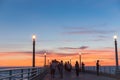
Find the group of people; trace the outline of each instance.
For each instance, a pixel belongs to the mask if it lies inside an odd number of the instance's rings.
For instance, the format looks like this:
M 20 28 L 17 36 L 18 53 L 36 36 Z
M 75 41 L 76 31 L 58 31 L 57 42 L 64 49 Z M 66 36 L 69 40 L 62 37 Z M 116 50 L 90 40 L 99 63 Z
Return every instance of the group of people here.
M 69 64 L 69 60 L 67 63 L 66 61 L 64 65 L 62 60 L 59 62 L 55 60 L 52 60 L 51 64 L 50 62 L 50 68 L 51 76 L 53 79 L 57 68 L 59 72 L 61 78 L 63 78 L 63 70 L 65 70 L 70 72 L 72 70 L 72 66 L 70 62 Z
M 52 63 L 51 61 L 50 66 L 51 78 L 54 78 L 55 72 L 58 62 L 56 60 L 52 60 Z M 63 70 L 62 69 L 62 68 L 59 67 L 59 69 Z M 59 66 L 61 64 L 62 65 L 60 62 Z
M 71 72 L 72 68 L 72 66 L 70 62 L 68 61 L 69 62 L 65 62 L 64 69 L 67 71 Z
M 50 62 L 50 67 L 51 77 L 54 78 L 55 76 L 56 69 L 58 69 L 58 71 L 60 75 L 61 78 L 63 78 L 63 70 L 70 72 L 71 72 L 72 68 L 72 66 L 70 62 L 69 61 L 64 63 L 64 65 L 62 59 L 60 62 L 56 60 L 52 60 L 51 64 Z M 75 66 L 75 68 L 76 76 L 80 76 L 79 75 L 80 70 L 81 72 L 85 72 L 85 63 L 84 65 L 83 61 L 80 67 L 78 61 L 76 61 Z M 97 60 L 96 65 L 96 70 L 98 76 L 99 74 L 99 68 L 100 64 L 99 66 L 99 60 Z
M 61 78 L 63 78 L 63 70 L 68 71 L 66 72 L 71 72 L 72 68 L 72 66 L 70 62 L 68 61 L 63 64 L 63 63 L 62 59 L 60 62 L 56 60 L 52 60 L 51 64 L 50 62 L 50 67 L 51 77 L 54 78 L 56 70 L 57 68 Z M 78 63 L 78 62 L 77 60 L 75 66 L 76 76 L 79 76 L 80 67 Z M 82 63 L 82 71 L 84 71 L 84 63 Z

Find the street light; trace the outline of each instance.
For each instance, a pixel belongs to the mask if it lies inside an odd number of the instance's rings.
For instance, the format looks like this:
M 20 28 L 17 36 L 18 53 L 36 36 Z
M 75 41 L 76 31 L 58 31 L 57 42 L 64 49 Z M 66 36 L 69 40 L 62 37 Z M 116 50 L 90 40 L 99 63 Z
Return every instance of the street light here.
M 32 66 L 35 67 L 35 42 L 36 36 L 34 35 L 32 36 L 33 44 L 33 61 Z
M 70 65 L 71 63 L 71 57 L 70 59 Z
M 48 65 L 49 67 L 50 60 L 48 57 Z
M 83 53 L 79 52 L 79 58 L 80 70 L 81 68 L 81 54 Z
M 115 34 L 114 38 L 115 48 L 115 53 L 116 65 L 116 73 L 118 70 L 118 64 L 119 66 L 118 61 L 118 56 L 117 43 L 117 36 Z
M 46 53 L 44 53 L 44 68 L 46 65 Z

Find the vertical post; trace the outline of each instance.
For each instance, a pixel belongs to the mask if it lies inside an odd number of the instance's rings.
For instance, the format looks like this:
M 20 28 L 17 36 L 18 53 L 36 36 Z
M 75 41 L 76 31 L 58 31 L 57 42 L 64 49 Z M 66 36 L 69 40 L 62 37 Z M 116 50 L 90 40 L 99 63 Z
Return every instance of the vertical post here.
M 44 67 L 46 67 L 46 53 L 44 53 Z
M 70 65 L 71 63 L 71 57 L 70 59 Z
M 23 69 L 21 69 L 21 76 L 22 80 L 23 78 L 24 73 L 23 75 Z
M 35 67 L 35 40 L 36 36 L 34 35 L 32 36 L 33 40 L 33 62 L 32 66 Z
M 80 70 L 81 68 L 81 51 L 79 54 L 79 58 Z
M 31 74 L 31 77 L 33 80 L 36 74 L 34 66 L 35 68 L 35 42 L 36 36 L 34 35 L 32 36 L 33 42 L 33 57 L 32 68 L 33 66 Z
M 12 80 L 12 70 L 9 71 L 9 77 L 10 75 L 9 80 Z
M 114 36 L 115 49 L 115 53 L 116 65 L 116 73 L 118 70 L 118 64 L 119 66 L 118 61 L 118 56 L 117 43 L 117 36 Z
M 48 67 L 50 63 L 50 62 L 48 57 Z
M 31 72 L 29 68 L 28 69 L 28 80 L 30 79 L 30 76 Z

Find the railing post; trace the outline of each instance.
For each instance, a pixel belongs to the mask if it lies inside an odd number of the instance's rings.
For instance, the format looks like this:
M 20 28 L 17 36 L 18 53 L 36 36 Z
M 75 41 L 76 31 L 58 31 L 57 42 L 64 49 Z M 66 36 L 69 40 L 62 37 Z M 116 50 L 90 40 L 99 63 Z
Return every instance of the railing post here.
M 30 73 L 31 75 L 30 69 L 28 69 L 28 80 L 30 79 Z
M 35 78 L 36 74 L 36 68 L 33 67 L 32 69 L 31 76 L 32 79 Z
M 102 67 L 99 67 L 99 71 L 101 74 L 102 70 Z
M 40 74 L 40 67 L 38 70 L 38 74 Z
M 94 66 L 93 69 L 93 71 L 96 71 L 96 66 Z
M 38 67 L 36 70 L 36 75 L 38 75 L 39 69 Z
M 21 76 L 22 80 L 23 80 L 23 69 L 21 69 Z
M 11 78 L 12 74 L 12 70 L 9 71 L 9 77 L 10 75 L 9 80 L 12 80 L 12 76 Z
M 111 67 L 109 67 L 109 72 L 111 75 Z
M 104 74 L 106 70 L 105 71 L 105 66 L 104 69 Z

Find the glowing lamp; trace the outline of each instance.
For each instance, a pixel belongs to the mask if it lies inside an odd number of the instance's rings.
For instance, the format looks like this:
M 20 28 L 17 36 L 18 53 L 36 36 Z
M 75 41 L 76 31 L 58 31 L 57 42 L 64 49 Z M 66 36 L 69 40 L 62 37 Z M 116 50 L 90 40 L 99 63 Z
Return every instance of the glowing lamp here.
M 117 39 L 117 35 L 116 36 L 115 34 L 114 39 Z

